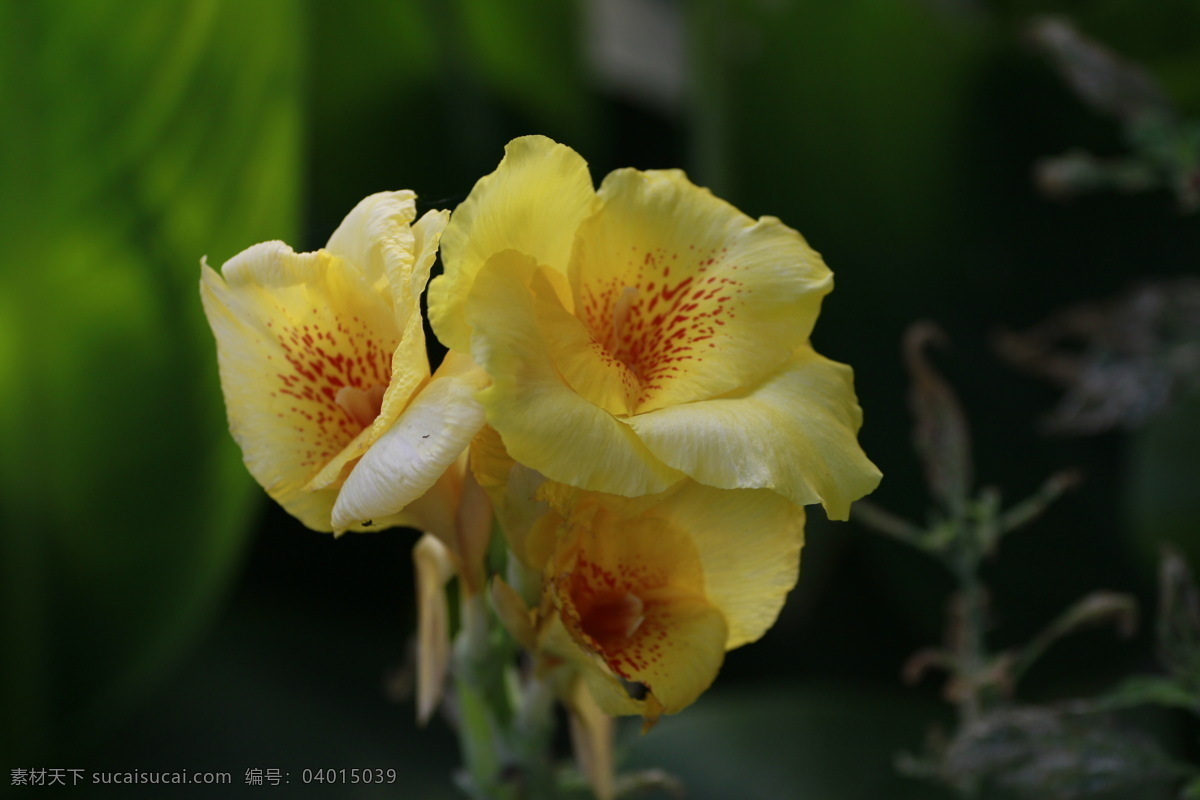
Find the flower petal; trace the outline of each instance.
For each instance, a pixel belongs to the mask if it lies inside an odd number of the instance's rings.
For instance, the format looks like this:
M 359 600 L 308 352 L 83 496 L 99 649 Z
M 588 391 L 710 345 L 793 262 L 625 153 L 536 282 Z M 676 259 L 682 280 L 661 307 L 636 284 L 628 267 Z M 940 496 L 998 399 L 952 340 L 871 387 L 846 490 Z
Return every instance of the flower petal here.
M 602 709 L 610 713 L 639 713 L 651 719 L 659 713 L 675 713 L 694 701 L 713 681 L 723 660 L 728 631 L 724 615 L 705 598 L 703 560 L 690 535 L 652 505 L 646 513 L 631 515 L 626 510 L 644 508 L 643 497 L 635 500 L 583 492 L 569 514 L 554 557 L 551 590 L 558 618 L 579 651 L 564 653 L 585 666 L 584 675 Z
M 204 264 L 201 279 L 201 294 L 207 316 L 217 341 L 220 372 L 232 434 L 240 446 L 249 471 L 277 502 L 311 528 L 328 531 L 333 492 L 305 492 L 310 480 L 357 437 L 364 424 L 337 401 L 339 390 L 367 391 L 389 385 L 391 355 L 400 343 L 389 298 L 367 282 L 362 273 L 327 251 L 298 255 L 282 242 L 269 242 L 249 248 L 222 266 L 223 277 Z
M 577 765 L 586 778 L 597 800 L 611 800 L 615 795 L 614 720 L 600 709 L 583 681 L 575 678 L 567 692 L 563 702 L 568 711 L 569 732 Z
M 492 255 L 513 248 L 558 271 L 565 272 L 578 223 L 590 212 L 596 197 L 586 163 L 574 150 L 541 136 L 526 136 L 511 141 L 505 148 L 505 157 L 495 171 L 479 180 L 466 200 L 454 212 L 443 237 L 441 253 L 446 272 L 432 281 L 429 291 L 429 320 L 439 339 L 449 348 L 467 351 L 470 346 L 471 324 L 462 310 L 478 272 Z
M 310 492 L 332 486 L 336 488 L 346 476 L 346 468 L 369 449 L 393 423 L 418 389 L 429 378 L 429 365 L 419 315 L 411 318 L 392 355 L 390 377 L 383 394 L 378 414 L 360 433 L 339 452 L 327 461 L 319 472 L 310 480 L 305 489 Z
M 616 359 L 629 366 L 642 383 L 638 413 L 713 397 L 758 380 L 781 365 L 810 335 L 824 295 L 832 289 L 832 274 L 800 234 L 770 216 L 756 221 L 689 181 L 682 172 L 623 169 L 609 174 L 599 190 L 599 210 L 581 224 L 569 271 L 577 313 Z
M 687 481 L 651 512 L 669 520 L 672 526 L 688 532 L 701 561 L 704 578 L 704 594 L 708 602 L 722 612 L 728 627 L 725 649 L 732 649 L 758 639 L 774 624 L 789 592 L 797 582 L 804 535 L 805 514 L 803 508 L 768 490 L 721 490 Z
M 619 660 L 607 661 L 585 641 L 580 641 L 562 617 L 555 617 L 543 631 L 540 646 L 574 662 L 580 668 L 583 679 L 601 709 L 610 715 L 641 715 L 652 725 L 661 714 L 677 713 L 695 701 L 714 681 L 723 662 L 727 635 L 725 621 L 718 611 L 693 597 L 653 607 L 643 620 L 644 635 L 622 652 Z
M 530 282 L 530 288 L 534 295 L 537 321 L 552 363 L 567 384 L 590 403 L 614 415 L 629 415 L 635 410 L 641 393 L 641 385 L 627 366 L 614 358 L 593 336 L 581 321 L 566 309 L 543 269 L 535 272 Z
M 420 302 L 448 215 L 445 211 L 429 211 L 409 229 L 406 222 L 413 217 L 411 191 L 374 195 L 361 202 L 334 235 L 330 242 L 349 249 L 356 247 L 356 257 L 367 259 L 373 265 L 372 272 L 390 290 L 396 324 L 402 331 L 401 339 L 392 356 L 391 377 L 383 396 L 378 415 L 343 451 L 329 461 L 307 486 L 310 491 L 326 487 L 343 478 L 346 465 L 363 454 L 395 421 L 419 387 L 430 375 Z M 374 243 L 366 250 L 353 235 L 374 237 Z M 357 220 L 355 227 L 346 226 L 351 219 Z
M 431 269 L 436 259 L 442 235 L 450 217 L 450 212 L 442 210 L 432 210 L 425 213 L 411 228 L 414 240 L 413 251 L 413 266 L 410 274 L 406 275 L 400 270 L 389 271 L 389 280 L 396 286 L 405 287 L 405 298 L 410 304 L 406 310 L 410 316 L 420 317 L 420 296 L 426 289 Z M 403 262 L 388 262 L 398 266 Z M 401 305 L 397 299 L 397 309 Z
M 483 425 L 485 415 L 473 396 L 487 381 L 487 376 L 464 355 L 451 351 L 438 371 L 393 424 L 358 461 L 343 485 L 333 510 L 332 523 L 335 531 L 342 531 L 362 522 L 397 513 L 428 491 L 458 458 Z
M 510 457 L 554 480 L 600 491 L 631 495 L 659 492 L 683 476 L 654 457 L 627 426 L 583 397 L 566 384 L 551 359 L 545 332 L 539 327 L 537 298 L 530 287 L 538 270 L 533 259 L 508 250 L 492 258 L 477 277 L 466 307 L 468 321 L 476 332 L 472 340 L 472 353 L 478 363 L 492 376 L 493 384 L 478 395 L 490 423 L 500 434 Z
M 504 628 L 521 647 L 531 651 L 536 648 L 536 636 L 533 626 L 531 612 L 518 592 L 514 589 L 498 575 L 494 575 L 490 583 L 490 596 L 493 609 Z
M 391 292 L 409 293 L 408 277 L 413 271 L 414 236 L 410 226 L 416 215 L 415 205 L 416 195 L 408 190 L 397 192 L 381 192 L 366 197 L 355 206 L 331 236 L 325 249 L 343 259 L 361 274 L 368 284 L 384 290 L 393 278 L 403 276 L 402 280 L 390 284 Z M 397 326 L 403 327 L 407 319 L 397 319 Z
M 881 477 L 879 470 L 868 460 L 855 439 L 863 417 L 854 395 L 851 368 L 826 359 L 807 346 L 797 350 L 789 367 L 759 384 L 715 399 L 666 408 L 629 418 L 628 422 L 648 448 L 664 462 L 704 484 L 721 488 L 768 488 L 801 505 L 820 502 L 831 519 L 847 519 L 851 502 L 874 490 Z
M 445 588 L 454 573 L 453 563 L 449 552 L 437 538 L 426 533 L 415 543 L 413 555 L 418 610 L 417 631 L 417 721 L 424 726 L 436 709 L 442 697 L 450 660 L 449 626 L 450 622 L 449 609 Z

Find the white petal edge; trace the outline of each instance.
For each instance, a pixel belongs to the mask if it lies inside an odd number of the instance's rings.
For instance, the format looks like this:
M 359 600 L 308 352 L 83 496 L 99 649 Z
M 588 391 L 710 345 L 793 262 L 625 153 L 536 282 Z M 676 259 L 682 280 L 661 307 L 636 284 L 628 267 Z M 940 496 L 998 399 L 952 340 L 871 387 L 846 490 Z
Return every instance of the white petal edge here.
M 423 495 L 456 460 L 484 424 L 484 411 L 473 395 L 487 383 L 487 376 L 465 356 L 451 352 L 437 372 L 397 420 L 361 458 L 347 477 L 333 509 L 332 523 L 336 534 L 366 521 L 394 514 Z

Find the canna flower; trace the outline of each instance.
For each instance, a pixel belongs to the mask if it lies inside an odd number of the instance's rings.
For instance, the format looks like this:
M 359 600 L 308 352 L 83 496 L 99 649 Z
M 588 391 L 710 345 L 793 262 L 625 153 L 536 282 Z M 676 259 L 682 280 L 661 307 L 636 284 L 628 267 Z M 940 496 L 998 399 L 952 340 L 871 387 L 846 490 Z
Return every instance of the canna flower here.
M 719 490 L 687 480 L 654 497 L 627 498 L 546 484 L 540 493 L 553 509 L 534 526 L 522 552 L 544 560 L 542 599 L 532 615 L 538 650 L 575 664 L 598 707 L 608 714 L 641 714 L 647 725 L 692 703 L 714 681 L 727 651 L 758 639 L 774 622 L 798 575 L 805 515 L 802 508 L 767 490 Z
M 467 357 L 454 352 L 431 377 L 419 304 L 449 212 L 432 210 L 415 223 L 415 194 L 404 191 L 371 195 L 355 207 L 320 251 L 299 254 L 280 241 L 257 244 L 225 262 L 219 274 L 203 263 L 200 294 L 217 343 L 219 370 L 231 430 L 250 472 L 274 500 L 311 529 L 338 532 L 404 525 L 436 533 L 454 549 L 466 459 L 462 453 L 484 420 L 474 396 L 487 378 Z
M 770 216 L 754 221 L 676 171 L 616 170 L 594 191 L 586 164 L 577 153 L 542 136 L 514 139 L 496 171 L 480 180 L 448 225 L 441 245 L 445 272 L 430 284 L 429 309 L 432 328 L 446 346 L 470 354 L 492 379 L 478 397 L 511 458 L 554 481 L 594 491 L 631 497 L 661 492 L 686 477 L 720 489 L 770 489 L 795 504 L 822 503 L 831 518 L 846 519 L 852 501 L 873 490 L 881 477 L 855 441 L 861 418 L 849 368 L 820 357 L 808 343 L 823 297 L 832 287 L 831 272 L 798 233 Z

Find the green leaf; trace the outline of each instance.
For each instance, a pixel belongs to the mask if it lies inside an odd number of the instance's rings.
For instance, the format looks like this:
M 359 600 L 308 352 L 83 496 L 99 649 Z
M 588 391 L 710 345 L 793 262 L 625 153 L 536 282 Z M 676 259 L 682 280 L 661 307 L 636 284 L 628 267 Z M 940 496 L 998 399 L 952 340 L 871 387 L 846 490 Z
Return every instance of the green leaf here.
M 1189 782 L 1184 788 L 1180 796 L 1184 800 L 1195 800 L 1200 797 L 1200 778 L 1196 778 Z
M 1190 563 L 1200 563 L 1200 493 L 1196 492 L 1195 478 L 1200 459 L 1200 397 L 1184 397 L 1158 414 L 1132 436 L 1128 467 L 1125 480 L 1125 505 L 1129 523 L 1147 567 L 1157 559 L 1161 546 L 1168 543 L 1178 547 Z
M 197 1 L 170 3 L 0 5 L 0 103 L 18 124 L 0 127 L 0 239 L 6 243 L 0 285 L 0 625 L 6 652 L 0 667 L 0 749 L 14 755 L 62 745 L 122 714 L 194 638 L 211 613 L 238 562 L 246 530 L 251 485 L 226 432 L 212 344 L 197 298 L 198 260 L 207 252 L 216 264 L 254 241 L 292 236 L 298 208 L 300 19 L 291 0 L 246 3 Z
M 1134 676 L 1125 680 L 1114 689 L 1091 701 L 1087 701 L 1087 706 L 1102 711 L 1115 711 L 1149 705 L 1177 708 L 1200 714 L 1200 696 L 1181 684 L 1175 679 L 1157 676 Z

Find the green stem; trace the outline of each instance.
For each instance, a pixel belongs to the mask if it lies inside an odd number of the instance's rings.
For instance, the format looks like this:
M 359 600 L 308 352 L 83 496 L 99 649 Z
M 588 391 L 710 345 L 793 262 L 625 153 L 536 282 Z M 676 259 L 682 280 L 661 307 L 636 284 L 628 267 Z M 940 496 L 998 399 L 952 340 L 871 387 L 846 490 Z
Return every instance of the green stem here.
M 966 688 L 958 708 L 963 725 L 979 720 L 989 697 L 981 677 L 989 662 L 986 638 L 988 619 L 986 588 L 980 576 L 980 568 L 985 552 L 981 534 L 987 527 L 987 520 L 973 520 L 960 516 L 953 521 L 958 531 L 952 567 L 958 586 L 956 617 L 956 654 L 961 678 Z
M 461 627 L 455 642 L 455 679 L 460 712 L 458 736 L 466 770 L 459 784 L 476 800 L 551 800 L 558 796 L 553 760 L 554 708 L 555 696 L 550 686 L 534 675 L 517 677 L 513 661 L 514 649 L 512 641 L 490 613 L 484 593 L 461 597 Z
M 456 691 L 459 707 L 458 735 L 466 772 L 463 788 L 472 796 L 481 800 L 517 796 L 503 791 L 502 781 L 505 758 L 502 747 L 501 734 L 494 694 L 487 691 L 489 681 L 487 674 L 490 660 L 489 623 L 487 609 L 482 594 L 466 595 L 461 596 L 461 627 L 454 645 L 454 667 Z

